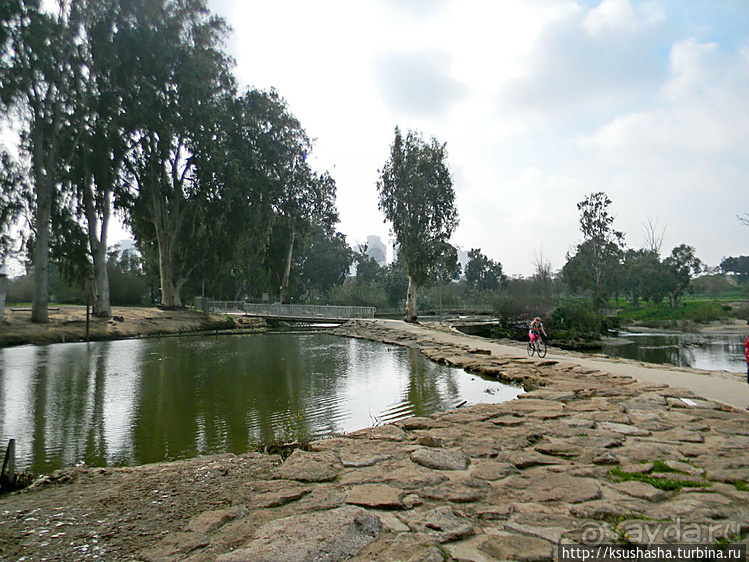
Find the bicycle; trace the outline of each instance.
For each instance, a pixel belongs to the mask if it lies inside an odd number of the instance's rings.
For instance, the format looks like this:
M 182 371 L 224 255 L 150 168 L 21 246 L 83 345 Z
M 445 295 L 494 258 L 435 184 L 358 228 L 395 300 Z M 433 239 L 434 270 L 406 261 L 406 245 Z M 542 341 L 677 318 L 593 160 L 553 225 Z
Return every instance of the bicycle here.
M 539 337 L 535 342 L 530 341 L 528 342 L 527 351 L 528 355 L 532 357 L 535 352 L 540 359 L 541 358 L 545 357 L 547 353 L 547 348 L 546 343 L 543 339 Z

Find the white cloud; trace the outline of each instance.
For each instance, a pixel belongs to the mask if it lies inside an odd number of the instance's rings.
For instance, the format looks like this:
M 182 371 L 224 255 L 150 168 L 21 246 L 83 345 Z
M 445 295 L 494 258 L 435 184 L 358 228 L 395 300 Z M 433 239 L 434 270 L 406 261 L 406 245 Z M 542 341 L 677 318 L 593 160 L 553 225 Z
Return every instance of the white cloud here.
M 413 115 L 425 117 L 440 117 L 448 114 L 453 104 L 466 97 L 467 87 L 451 77 L 448 71 L 450 66 L 450 55 L 444 52 L 429 50 L 410 53 L 398 52 L 387 53 L 377 58 L 375 65 L 375 75 L 379 89 L 390 110 L 397 115 Z
M 327 0 L 323 2 L 236 0 L 230 22 L 236 29 L 237 74 L 244 83 L 264 88 L 275 86 L 316 142 L 314 163 L 331 171 L 337 182 L 341 229 L 353 244 L 374 233 L 386 239 L 389 232 L 377 207 L 377 171 L 386 161 L 395 125 L 446 141 L 461 223 L 453 241 L 465 248 L 479 248 L 511 274 L 532 274 L 534 254 L 543 246 L 544 255 L 559 269 L 570 246 L 579 241 L 577 203 L 590 193 L 605 190 L 613 201 L 616 224 L 633 247 L 642 244 L 646 216 L 666 226 L 665 250 L 684 242 L 693 245 L 702 259 L 716 265 L 722 256 L 749 253 L 749 231 L 735 217 L 749 210 L 749 152 L 749 25 L 726 9 L 707 20 L 700 2 L 605 0 L 591 7 L 572 0 L 426 1 Z
M 654 56 L 655 46 L 659 37 L 661 17 L 635 11 L 627 0 L 607 0 L 589 12 L 577 4 L 570 3 L 556 13 L 554 19 L 548 22 L 526 61 L 524 76 L 508 84 L 501 94 L 500 101 L 502 110 L 518 109 L 520 119 L 562 120 L 567 127 L 569 119 L 580 120 L 580 112 L 588 116 L 614 110 L 623 104 L 634 104 L 645 93 L 656 89 L 665 72 L 666 61 Z
M 663 13 L 656 5 L 649 3 L 641 4 L 637 8 L 633 7 L 629 0 L 603 0 L 600 5 L 587 12 L 582 19 L 582 26 L 589 36 L 597 39 L 609 41 L 614 38 L 631 36 L 633 34 L 664 22 L 665 17 Z

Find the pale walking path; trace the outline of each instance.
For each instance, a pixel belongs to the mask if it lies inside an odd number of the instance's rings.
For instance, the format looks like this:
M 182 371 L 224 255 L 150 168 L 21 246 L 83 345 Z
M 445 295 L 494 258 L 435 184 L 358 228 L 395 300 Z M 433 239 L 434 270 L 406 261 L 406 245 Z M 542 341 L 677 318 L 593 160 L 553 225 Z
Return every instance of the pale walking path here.
M 628 376 L 642 382 L 661 384 L 688 389 L 700 396 L 743 410 L 749 405 L 749 385 L 737 375 L 724 372 L 710 372 L 640 363 L 612 358 L 585 357 L 551 348 L 545 359 L 572 362 L 584 367 L 622 376 Z M 491 351 L 494 355 L 528 359 L 525 347 L 519 344 L 515 346 L 461 333 L 456 330 L 430 329 L 429 324 L 423 325 L 410 324 L 397 320 L 378 319 L 374 321 L 386 325 L 397 325 L 399 329 L 418 334 L 428 335 L 436 341 L 463 344 Z

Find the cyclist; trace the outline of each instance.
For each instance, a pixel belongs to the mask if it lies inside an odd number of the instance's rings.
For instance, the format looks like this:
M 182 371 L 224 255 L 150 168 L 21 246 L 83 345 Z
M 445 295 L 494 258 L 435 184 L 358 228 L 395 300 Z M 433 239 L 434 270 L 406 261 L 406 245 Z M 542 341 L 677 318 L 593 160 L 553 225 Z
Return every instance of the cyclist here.
M 540 339 L 542 332 L 544 337 L 548 337 L 546 333 L 542 322 L 540 317 L 536 317 L 530 324 L 529 336 L 531 343 L 535 343 L 536 341 Z

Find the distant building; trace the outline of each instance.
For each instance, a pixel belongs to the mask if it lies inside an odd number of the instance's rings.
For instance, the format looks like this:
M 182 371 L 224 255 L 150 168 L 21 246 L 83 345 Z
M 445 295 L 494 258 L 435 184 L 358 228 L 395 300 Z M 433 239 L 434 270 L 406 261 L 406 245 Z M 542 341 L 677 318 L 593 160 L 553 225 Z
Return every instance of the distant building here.
M 373 235 L 367 236 L 367 255 L 378 263 L 381 267 L 385 267 L 387 264 L 387 248 L 379 236 Z
M 468 251 L 464 250 L 457 246 L 458 254 L 458 262 L 461 267 L 461 277 L 465 277 L 465 271 L 469 260 L 468 255 Z

